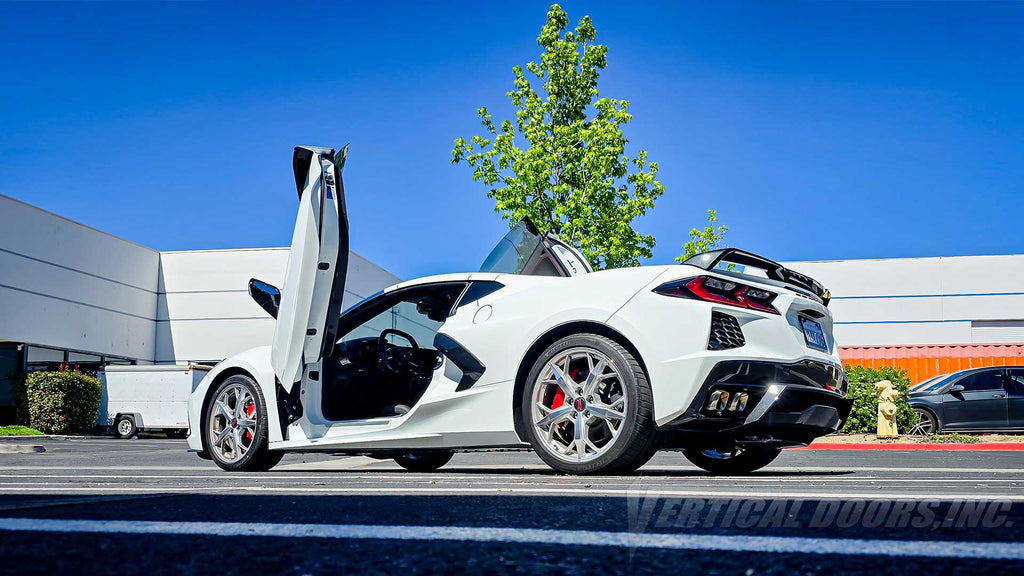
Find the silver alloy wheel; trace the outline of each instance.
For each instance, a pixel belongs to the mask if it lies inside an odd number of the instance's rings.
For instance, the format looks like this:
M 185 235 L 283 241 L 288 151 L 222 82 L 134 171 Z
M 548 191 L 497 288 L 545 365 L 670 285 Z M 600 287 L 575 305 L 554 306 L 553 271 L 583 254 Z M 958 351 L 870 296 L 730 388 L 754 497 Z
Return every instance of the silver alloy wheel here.
M 935 422 L 930 413 L 923 409 L 915 408 L 914 412 L 918 417 L 918 422 L 910 429 L 909 433 L 912 435 L 929 435 L 935 433 Z
M 132 422 L 125 418 L 122 418 L 118 423 L 118 432 L 122 437 L 126 437 L 131 434 L 133 425 Z
M 220 460 L 229 463 L 238 462 L 255 444 L 258 413 L 258 406 L 251 392 L 242 384 L 234 384 L 224 389 L 210 405 L 208 419 L 208 445 Z
M 531 422 L 537 435 L 551 454 L 561 460 L 576 463 L 591 461 L 606 453 L 617 440 L 627 414 L 628 400 L 618 368 L 608 356 L 594 349 L 579 347 L 561 352 L 545 364 L 533 385 Z

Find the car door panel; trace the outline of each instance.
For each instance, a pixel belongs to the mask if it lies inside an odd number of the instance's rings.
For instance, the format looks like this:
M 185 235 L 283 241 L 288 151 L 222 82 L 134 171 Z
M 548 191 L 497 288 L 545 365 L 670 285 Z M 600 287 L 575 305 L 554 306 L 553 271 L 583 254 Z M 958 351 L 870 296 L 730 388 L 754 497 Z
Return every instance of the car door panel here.
M 336 156 L 333 150 L 325 148 L 297 147 L 293 157 L 293 165 L 299 196 L 299 204 L 280 301 L 271 354 L 271 362 L 275 375 L 287 392 L 301 379 L 304 366 L 318 361 L 333 342 L 333 333 L 336 329 L 344 288 L 348 256 L 348 225 L 339 166 L 335 162 L 343 164 L 345 149 Z
M 1005 385 L 1007 396 L 1008 420 L 1008 428 L 1024 429 L 1024 368 L 1009 368 Z
M 333 345 L 341 310 L 348 259 L 348 239 L 347 220 L 340 172 L 331 159 L 320 157 L 322 186 L 323 191 L 320 197 L 321 220 L 319 257 L 317 262 L 312 305 L 304 348 L 304 356 L 309 363 L 328 354 Z M 342 161 L 347 149 L 343 149 L 340 155 Z
M 942 402 L 944 429 L 954 430 L 959 429 L 995 429 L 1004 428 L 1007 424 L 1007 408 L 1006 393 L 1002 386 L 1002 369 L 997 369 L 970 374 L 953 383 L 964 386 L 965 390 L 961 392 L 945 393 Z

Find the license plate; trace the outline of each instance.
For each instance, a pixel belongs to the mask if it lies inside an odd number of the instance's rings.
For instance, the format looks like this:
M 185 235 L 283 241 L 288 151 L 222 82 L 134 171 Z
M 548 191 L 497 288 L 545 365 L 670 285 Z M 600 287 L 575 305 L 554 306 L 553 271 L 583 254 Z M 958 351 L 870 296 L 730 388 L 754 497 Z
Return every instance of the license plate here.
M 809 347 L 828 352 L 827 343 L 821 325 L 817 322 L 804 318 L 800 318 L 801 323 L 806 343 Z

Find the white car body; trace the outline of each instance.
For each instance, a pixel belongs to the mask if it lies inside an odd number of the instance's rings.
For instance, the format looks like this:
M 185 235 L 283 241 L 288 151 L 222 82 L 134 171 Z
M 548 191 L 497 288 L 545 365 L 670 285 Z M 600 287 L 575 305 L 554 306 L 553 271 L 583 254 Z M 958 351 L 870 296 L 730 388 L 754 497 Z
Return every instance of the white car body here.
M 334 183 L 330 149 L 297 148 L 310 162 L 296 162 L 296 181 L 300 191 L 300 206 L 272 345 L 244 351 L 217 364 L 189 398 L 190 448 L 203 453 L 209 448 L 202 426 L 213 389 L 229 375 L 244 374 L 255 380 L 266 400 L 268 450 L 360 453 L 529 446 L 517 407 L 527 373 L 540 348 L 557 334 L 596 331 L 630 348 L 645 370 L 653 399 L 653 420 L 658 429 L 683 434 L 670 447 L 707 435 L 686 425 L 714 367 L 728 361 L 823 367 L 830 375 L 828 389 L 844 385 L 826 297 L 780 280 L 693 265 L 648 266 L 592 272 L 579 253 L 548 236 L 543 239 L 545 267 L 555 264 L 562 276 L 478 272 L 425 277 L 397 284 L 342 313 L 337 309 L 344 280 L 348 236 L 339 166 Z M 437 351 L 439 359 L 420 398 L 405 413 L 338 421 L 324 414 L 325 362 L 348 317 L 373 309 L 374 303 L 423 287 L 466 285 L 497 282 L 501 287 L 469 302 L 458 301 L 436 330 L 435 341 L 458 347 L 452 352 Z M 655 289 L 672 282 L 700 277 L 717 278 L 773 293 L 770 303 L 779 313 L 658 293 Z M 816 419 L 813 432 L 774 439 L 781 445 L 802 444 L 841 425 L 849 408 L 840 390 L 827 391 L 839 400 L 825 402 L 826 420 Z M 746 343 L 730 349 L 708 350 L 713 312 L 735 317 Z M 826 341 L 823 351 L 809 345 L 800 319 L 814 318 Z M 783 387 L 810 383 L 780 381 L 774 389 L 766 387 L 759 403 L 771 405 Z M 747 414 L 761 408 L 752 401 Z

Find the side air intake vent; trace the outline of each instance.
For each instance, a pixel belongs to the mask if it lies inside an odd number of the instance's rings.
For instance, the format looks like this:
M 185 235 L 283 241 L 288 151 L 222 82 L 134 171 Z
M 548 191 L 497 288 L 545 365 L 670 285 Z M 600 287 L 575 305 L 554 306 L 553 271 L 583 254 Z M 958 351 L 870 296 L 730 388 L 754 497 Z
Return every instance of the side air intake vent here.
M 736 318 L 730 315 L 716 311 L 712 311 L 710 336 L 708 346 L 708 350 L 721 350 L 737 348 L 745 345 L 745 339 L 740 326 Z

